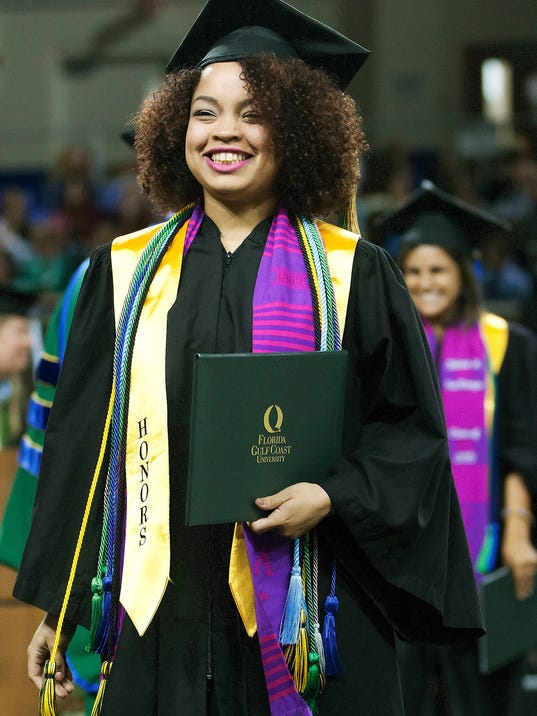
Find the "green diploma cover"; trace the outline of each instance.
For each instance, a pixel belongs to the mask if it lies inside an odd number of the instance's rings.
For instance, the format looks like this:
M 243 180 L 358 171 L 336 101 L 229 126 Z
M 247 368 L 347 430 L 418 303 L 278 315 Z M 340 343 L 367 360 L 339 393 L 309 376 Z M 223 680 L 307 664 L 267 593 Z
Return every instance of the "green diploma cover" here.
M 327 475 L 341 453 L 345 383 L 347 356 L 346 351 L 256 354 L 197 354 L 194 361 L 189 466 L 186 508 L 186 524 L 190 526 L 254 520 L 263 514 L 255 507 L 254 498 L 274 494 L 287 486 L 299 482 L 319 482 Z
M 522 600 L 516 599 L 511 571 L 508 567 L 504 566 L 482 577 L 480 592 L 482 611 L 485 622 L 486 633 L 479 641 L 479 664 L 481 673 L 488 674 L 522 656 L 529 650 L 537 646 L 537 594 L 536 590 L 529 598 Z

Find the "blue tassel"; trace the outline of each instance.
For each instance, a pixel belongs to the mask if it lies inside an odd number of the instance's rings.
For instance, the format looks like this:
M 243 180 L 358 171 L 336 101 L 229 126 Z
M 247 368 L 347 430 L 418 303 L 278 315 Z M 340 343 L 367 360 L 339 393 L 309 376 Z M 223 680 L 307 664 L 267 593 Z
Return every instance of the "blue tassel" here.
M 305 597 L 302 580 L 302 575 L 300 563 L 300 540 L 295 538 L 293 549 L 293 563 L 287 596 L 282 615 L 280 626 L 279 640 L 282 645 L 298 644 L 303 614 L 307 615 L 307 610 Z
M 298 642 L 301 624 L 301 615 L 307 613 L 305 599 L 302 582 L 301 567 L 293 567 L 290 579 L 289 587 L 283 612 L 280 627 L 279 641 L 283 645 L 295 644 Z
M 325 601 L 325 614 L 322 632 L 322 636 L 324 651 L 326 676 L 336 676 L 342 673 L 342 669 L 338 652 L 336 636 L 335 615 L 339 606 L 338 598 L 334 595 L 328 595 Z

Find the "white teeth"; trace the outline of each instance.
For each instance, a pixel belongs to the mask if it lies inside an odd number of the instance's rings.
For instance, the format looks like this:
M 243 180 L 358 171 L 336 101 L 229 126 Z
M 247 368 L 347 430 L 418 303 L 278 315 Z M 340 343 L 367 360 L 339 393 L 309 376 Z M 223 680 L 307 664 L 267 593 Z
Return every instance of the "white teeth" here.
M 210 155 L 213 162 L 222 163 L 237 163 L 248 159 L 248 155 L 240 153 L 224 152 L 218 152 Z

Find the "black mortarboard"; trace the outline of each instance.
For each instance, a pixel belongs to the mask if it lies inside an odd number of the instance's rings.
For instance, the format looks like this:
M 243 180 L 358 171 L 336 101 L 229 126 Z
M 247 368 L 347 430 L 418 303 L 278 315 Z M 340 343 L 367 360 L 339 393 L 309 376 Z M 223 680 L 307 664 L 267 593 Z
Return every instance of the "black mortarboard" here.
M 0 315 L 7 315 L 28 316 L 30 310 L 36 302 L 37 294 L 22 292 L 5 285 L 0 285 Z
M 167 65 L 166 72 L 173 72 L 185 67 L 204 66 L 213 62 L 235 61 L 253 54 L 274 53 L 281 58 L 299 57 L 312 67 L 320 67 L 336 77 L 341 88 L 347 85 L 367 58 L 369 51 L 330 27 L 304 14 L 281 0 L 208 0 L 205 6 Z
M 441 246 L 449 250 L 470 253 L 485 235 L 495 231 L 508 232 L 511 228 L 509 224 L 492 214 L 472 206 L 440 189 L 428 180 L 424 180 L 416 191 L 398 208 L 381 217 L 376 224 L 382 232 L 402 235 L 402 246 L 426 244 Z

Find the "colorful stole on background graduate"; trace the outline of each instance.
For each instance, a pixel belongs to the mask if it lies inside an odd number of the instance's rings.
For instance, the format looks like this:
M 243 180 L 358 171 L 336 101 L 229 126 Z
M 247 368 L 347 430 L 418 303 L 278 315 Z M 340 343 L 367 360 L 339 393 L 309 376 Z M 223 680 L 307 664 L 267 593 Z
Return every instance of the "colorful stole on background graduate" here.
M 107 472 L 103 529 L 97 574 L 92 583 L 92 631 L 94 648 L 103 656 L 103 675 L 108 675 L 121 623 L 119 600 L 142 635 L 155 614 L 167 584 L 169 568 L 169 477 L 166 396 L 164 370 L 167 313 L 176 298 L 182 259 L 200 227 L 203 210 L 189 206 L 148 237 L 147 230 L 115 241 L 112 250 L 117 333 L 114 360 L 114 381 L 99 459 L 90 491 L 89 505 L 101 470 L 106 444 L 110 440 L 110 456 Z M 316 545 L 313 539 L 313 567 L 308 537 L 295 541 L 291 560 L 290 541 L 273 535 L 255 537 L 247 529 L 234 543 L 232 554 L 240 559 L 247 553 L 250 560 L 250 575 L 234 594 L 248 630 L 258 631 L 272 715 L 305 716 L 315 710 L 315 697 L 321 684 L 317 606 L 313 593 L 316 588 Z M 254 296 L 252 336 L 254 351 L 310 350 L 339 350 L 340 344 L 338 320 L 345 320 L 356 235 L 319 222 L 328 246 L 330 266 L 316 223 L 303 218 L 290 222 L 285 211 L 280 211 L 273 222 L 259 269 Z M 72 582 L 89 510 L 87 506 L 68 587 Z M 279 574 L 270 586 L 270 600 L 267 600 L 267 581 L 260 577 L 263 562 L 266 574 Z M 289 638 L 289 628 L 280 624 L 292 610 L 297 627 Z M 54 648 L 45 675 L 53 673 Z M 106 680 L 94 712 L 99 713 Z M 333 642 L 330 648 L 337 663 L 337 651 Z M 252 627 L 252 600 L 256 608 Z M 285 660 L 295 673 L 293 681 Z M 302 597 L 296 600 L 296 584 Z M 280 645 L 285 643 L 285 659 Z M 297 693 L 297 682 L 304 699 Z M 299 666 L 298 651 L 303 655 Z
M 497 388 L 497 379 L 507 344 L 507 323 L 495 316 L 486 313 L 479 322 L 469 327 L 461 323 L 445 328 L 440 344 L 429 324 L 424 324 L 431 351 L 436 360 L 447 428 L 452 471 L 461 509 L 472 562 L 477 577 L 493 568 L 497 558 L 499 543 L 499 487 L 495 411 Z

